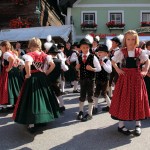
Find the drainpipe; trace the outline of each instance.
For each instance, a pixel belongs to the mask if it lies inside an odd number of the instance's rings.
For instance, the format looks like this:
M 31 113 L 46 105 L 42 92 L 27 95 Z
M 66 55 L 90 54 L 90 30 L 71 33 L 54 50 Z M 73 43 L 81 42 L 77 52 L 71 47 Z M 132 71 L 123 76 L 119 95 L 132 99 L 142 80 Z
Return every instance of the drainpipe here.
M 67 22 L 67 16 L 64 14 L 62 12 L 59 5 L 60 5 L 59 0 L 57 0 L 57 4 L 62 16 L 65 18 L 65 26 Z

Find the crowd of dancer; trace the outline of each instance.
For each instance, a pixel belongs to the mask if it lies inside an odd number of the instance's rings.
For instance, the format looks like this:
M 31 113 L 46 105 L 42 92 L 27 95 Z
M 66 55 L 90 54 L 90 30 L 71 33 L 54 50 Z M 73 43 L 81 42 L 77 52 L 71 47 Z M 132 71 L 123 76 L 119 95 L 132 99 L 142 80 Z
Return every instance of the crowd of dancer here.
M 82 122 L 91 120 L 93 116 L 98 113 L 98 102 L 100 95 L 105 98 L 107 106 L 102 108 L 102 111 L 109 111 L 113 119 L 119 120 L 118 131 L 126 135 L 134 134 L 137 136 L 141 135 L 141 120 L 145 119 L 150 117 L 150 68 L 150 41 L 140 44 L 138 34 L 133 30 L 129 30 L 123 35 L 116 36 L 104 44 L 99 44 L 100 40 L 98 36 L 94 37 L 87 35 L 78 43 L 77 42 L 71 45 L 67 42 L 65 46 L 63 43 L 55 43 L 49 34 L 46 41 L 44 44 L 45 49 L 43 51 L 41 40 L 35 37 L 30 40 L 26 51 L 22 50 L 20 47 L 20 43 L 16 43 L 15 49 L 9 41 L 3 41 L 0 45 L 1 52 L 0 95 L 0 114 L 13 109 L 13 119 L 16 123 L 27 125 L 27 129 L 31 132 L 35 132 L 36 127 L 52 121 L 65 111 L 65 105 L 63 99 L 63 94 L 65 94 L 65 83 L 70 83 L 70 86 L 73 87 L 73 93 L 80 93 L 79 102 L 79 112 L 76 119 L 82 121 Z M 124 121 L 132 121 L 136 121 L 134 133 L 132 132 L 125 127 Z M 88 109 L 85 114 L 84 107 L 84 103 L 86 99 L 88 102 Z M 112 93 L 112 86 L 114 90 Z

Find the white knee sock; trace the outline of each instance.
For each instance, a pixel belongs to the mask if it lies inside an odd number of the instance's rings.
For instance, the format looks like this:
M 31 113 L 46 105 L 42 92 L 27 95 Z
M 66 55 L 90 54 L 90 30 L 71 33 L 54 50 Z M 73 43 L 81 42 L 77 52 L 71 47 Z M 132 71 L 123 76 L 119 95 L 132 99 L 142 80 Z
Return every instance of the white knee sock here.
M 118 123 L 119 128 L 122 128 L 124 125 L 124 121 L 119 121 L 119 125 Z
M 136 126 L 141 126 L 141 121 L 136 121 Z
M 61 88 L 62 92 L 64 92 L 65 82 L 66 81 L 61 81 Z
M 84 102 L 79 102 L 79 111 L 82 111 L 83 113 Z
M 98 98 L 97 97 L 93 97 L 94 101 L 94 107 L 97 108 L 98 108 Z
M 58 97 L 60 107 L 63 107 L 64 105 L 63 97 L 61 96 Z
M 108 95 L 107 94 L 105 99 L 107 103 L 108 107 L 110 107 L 111 101 Z
M 109 92 L 109 97 L 112 97 L 112 87 L 110 85 L 109 89 L 108 94 Z
M 78 81 L 74 81 L 74 90 L 77 90 L 78 85 Z
M 89 103 L 88 108 L 88 113 L 91 117 L 92 116 L 93 104 L 94 103 Z

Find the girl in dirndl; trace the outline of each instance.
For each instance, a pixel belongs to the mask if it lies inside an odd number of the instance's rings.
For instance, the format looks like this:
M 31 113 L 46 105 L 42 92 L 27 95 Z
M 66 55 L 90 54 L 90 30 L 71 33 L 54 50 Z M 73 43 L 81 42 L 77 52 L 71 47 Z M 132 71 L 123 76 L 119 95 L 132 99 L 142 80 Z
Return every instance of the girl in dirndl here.
M 147 73 L 149 65 L 148 56 L 146 53 L 139 48 L 137 48 L 139 43 L 139 38 L 137 32 L 133 30 L 128 30 L 125 34 L 123 42 L 123 48 L 116 52 L 112 58 L 112 64 L 115 69 L 119 75 L 118 81 L 117 81 L 114 92 L 111 105 L 110 108 L 110 113 L 113 119 L 115 119 L 119 120 L 118 132 L 120 132 L 126 135 L 131 135 L 129 134 L 133 133 L 137 136 L 141 135 L 141 120 L 150 117 L 150 112 L 148 100 L 148 97 L 145 84 L 143 78 Z M 136 120 L 135 128 L 134 132 L 132 132 L 125 127 L 124 122 L 125 121 L 133 121 L 131 120 Z M 122 63 L 122 69 L 118 68 L 116 64 L 118 62 Z M 145 62 L 145 66 L 141 71 L 140 67 L 140 63 L 142 63 Z
M 15 51 L 12 50 L 12 46 L 11 46 L 10 42 L 6 41 L 3 41 L 0 45 L 2 53 L 2 71 L 0 75 L 0 103 L 1 107 L 0 108 L 1 112 L 5 112 L 6 111 L 14 108 L 14 106 L 16 103 L 20 90 L 24 79 L 22 74 L 18 67 L 19 65 L 23 65 L 24 67 L 24 61 L 19 59 L 16 54 Z
M 25 60 L 25 69 L 26 73 L 25 78 L 26 78 L 21 90 L 14 112 L 13 117 L 14 121 L 18 123 L 28 125 L 28 131 L 32 133 L 36 131 L 35 125 L 38 124 L 38 125 L 52 121 L 59 116 L 59 106 L 56 98 L 53 92 L 50 88 L 47 82 L 47 78 L 46 75 L 48 74 L 54 69 L 55 65 L 53 61 L 51 56 L 49 56 L 42 51 L 41 50 L 41 43 L 40 39 L 36 38 L 32 38 L 29 42 L 28 48 L 32 51 L 22 56 Z M 49 68 L 46 72 L 43 72 L 43 68 L 45 61 L 49 63 L 50 67 Z

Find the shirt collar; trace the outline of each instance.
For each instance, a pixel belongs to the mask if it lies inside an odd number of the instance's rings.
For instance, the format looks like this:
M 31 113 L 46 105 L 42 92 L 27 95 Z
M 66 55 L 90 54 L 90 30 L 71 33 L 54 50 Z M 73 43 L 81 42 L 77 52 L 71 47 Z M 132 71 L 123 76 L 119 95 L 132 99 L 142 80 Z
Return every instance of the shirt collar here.
M 85 55 L 88 57 L 90 53 L 88 52 L 87 54 L 83 54 L 82 52 L 82 57 Z

